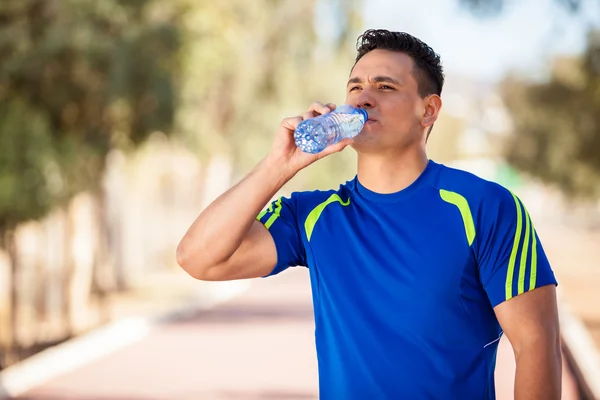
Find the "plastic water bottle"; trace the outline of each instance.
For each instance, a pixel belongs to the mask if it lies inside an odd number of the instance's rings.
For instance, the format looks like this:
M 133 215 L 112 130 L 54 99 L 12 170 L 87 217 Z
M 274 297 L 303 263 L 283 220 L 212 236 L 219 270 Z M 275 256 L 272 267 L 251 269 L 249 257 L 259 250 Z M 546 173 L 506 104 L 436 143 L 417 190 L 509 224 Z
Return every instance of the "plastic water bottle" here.
M 359 134 L 368 118 L 367 112 L 363 109 L 344 104 L 339 106 L 332 112 L 313 118 L 302 121 L 297 127 L 294 133 L 295 144 L 304 152 L 313 154 L 321 152 L 328 146 L 336 143 L 345 138 L 352 138 Z

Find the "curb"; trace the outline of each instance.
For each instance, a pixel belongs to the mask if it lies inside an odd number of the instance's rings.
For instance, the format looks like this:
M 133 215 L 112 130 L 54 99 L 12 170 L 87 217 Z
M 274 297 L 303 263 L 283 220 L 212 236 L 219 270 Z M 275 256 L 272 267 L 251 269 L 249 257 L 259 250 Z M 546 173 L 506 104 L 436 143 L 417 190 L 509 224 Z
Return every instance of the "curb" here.
M 566 347 L 565 355 L 577 382 L 583 400 L 600 400 L 600 355 L 591 336 L 580 318 L 573 314 L 567 305 L 563 301 L 559 301 L 559 316 L 560 320 L 561 336 Z
M 212 282 L 207 284 L 208 295 L 195 298 L 188 304 L 153 316 L 143 317 L 130 317 L 115 321 L 53 347 L 49 348 L 5 369 L 0 372 L 0 400 L 7 400 L 20 395 L 58 376 L 74 370 L 142 340 L 163 324 L 177 320 L 201 311 L 209 310 L 244 293 L 251 285 L 251 281 L 232 281 L 230 282 Z

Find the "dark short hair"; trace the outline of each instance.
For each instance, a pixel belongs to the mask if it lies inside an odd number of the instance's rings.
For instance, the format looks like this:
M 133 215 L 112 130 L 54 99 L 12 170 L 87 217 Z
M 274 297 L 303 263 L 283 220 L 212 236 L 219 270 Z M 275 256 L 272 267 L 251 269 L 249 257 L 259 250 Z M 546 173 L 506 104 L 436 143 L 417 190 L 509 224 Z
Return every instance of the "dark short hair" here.
M 440 56 L 429 46 L 419 39 L 405 32 L 393 32 L 381 29 L 376 30 L 372 29 L 366 31 L 357 38 L 357 54 L 354 66 L 365 54 L 376 49 L 400 52 L 405 54 L 411 57 L 414 63 L 414 76 L 418 84 L 418 91 L 420 96 L 424 97 L 431 94 L 441 95 L 442 88 L 444 83 L 444 74 Z

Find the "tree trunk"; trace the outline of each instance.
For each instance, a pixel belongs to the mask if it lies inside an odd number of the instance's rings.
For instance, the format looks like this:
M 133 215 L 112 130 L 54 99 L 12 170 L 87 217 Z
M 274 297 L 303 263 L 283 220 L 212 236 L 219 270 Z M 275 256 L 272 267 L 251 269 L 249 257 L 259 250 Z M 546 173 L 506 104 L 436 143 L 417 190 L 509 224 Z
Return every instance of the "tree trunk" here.
M 49 277 L 48 268 L 45 261 L 45 256 L 42 249 L 47 249 L 44 236 L 44 246 L 40 246 L 37 250 L 34 261 L 35 263 L 34 267 L 36 272 L 36 281 L 35 300 L 36 330 L 38 333 L 36 337 L 36 342 L 47 341 L 48 339 L 48 296 Z
M 123 220 L 127 215 L 127 204 L 125 195 L 128 191 L 126 174 L 127 164 L 126 158 L 121 150 L 112 150 L 107 157 L 105 164 L 103 182 L 95 191 L 98 203 L 98 212 L 97 216 L 99 231 L 99 245 L 96 276 L 99 287 L 103 288 L 106 294 L 113 292 L 126 290 L 128 286 L 127 276 L 124 257 L 125 251 L 123 247 Z
M 72 200 L 69 212 L 72 226 L 72 262 L 71 279 L 69 289 L 72 333 L 76 335 L 92 326 L 95 322 L 94 311 L 91 307 L 91 292 L 93 277 L 93 268 L 98 234 L 95 215 L 97 207 L 93 197 L 87 193 L 81 193 Z
M 69 213 L 68 207 L 62 215 L 65 219 L 64 228 L 64 244 L 63 251 L 64 253 L 61 277 L 62 313 L 63 337 L 72 337 L 73 329 L 71 322 L 70 289 L 74 267 L 73 266 L 73 251 L 72 246 L 73 234 L 73 230 L 70 212 Z
M 110 317 L 110 311 L 108 307 L 108 294 L 115 289 L 115 283 L 110 254 L 112 248 L 111 243 L 112 242 L 108 222 L 106 194 L 104 189 L 100 189 L 95 194 L 97 206 L 95 210 L 96 225 L 98 230 L 97 241 L 97 248 L 94 259 L 92 283 L 92 292 L 97 301 L 100 323 L 104 323 L 108 321 Z
M 225 153 L 213 155 L 208 163 L 206 171 L 205 184 L 202 202 L 202 209 L 206 208 L 210 203 L 227 190 L 228 190 L 231 184 L 233 172 L 233 163 L 231 157 Z
M 14 231 L 10 230 L 3 232 L 1 239 L 0 248 L 6 249 L 7 260 L 8 290 L 7 302 L 4 304 L 0 304 L 1 331 L 0 336 L 0 369 L 3 369 L 17 361 L 18 356 L 16 352 L 16 335 L 18 304 L 18 294 L 17 277 L 18 263 Z

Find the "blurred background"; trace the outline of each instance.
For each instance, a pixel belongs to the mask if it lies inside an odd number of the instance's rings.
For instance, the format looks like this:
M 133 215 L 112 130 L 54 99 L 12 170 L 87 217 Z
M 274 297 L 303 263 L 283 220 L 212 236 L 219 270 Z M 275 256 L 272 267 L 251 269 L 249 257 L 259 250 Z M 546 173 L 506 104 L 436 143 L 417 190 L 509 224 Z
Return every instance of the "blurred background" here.
M 368 27 L 407 31 L 431 45 L 442 57 L 446 73 L 443 113 L 428 142 L 429 156 L 436 161 L 466 169 L 515 190 L 528 207 L 558 277 L 562 308 L 574 317 L 590 347 L 577 350 L 578 343 L 564 346 L 581 395 L 591 396 L 595 383 L 579 382 L 598 370 L 598 359 L 578 361 L 578 351 L 595 357 L 600 339 L 600 3 L 595 0 L 433 0 L 426 2 L 399 0 L 0 0 L 0 370 L 15 366 L 39 352 L 128 317 L 155 315 L 192 304 L 208 303 L 249 283 L 213 284 L 194 281 L 179 269 L 175 260 L 176 245 L 200 210 L 242 177 L 266 155 L 280 119 L 303 112 L 313 101 L 343 103 L 347 77 L 354 60 L 356 37 Z M 355 154 L 350 150 L 329 157 L 299 173 L 278 195 L 298 190 L 334 188 L 354 176 Z

